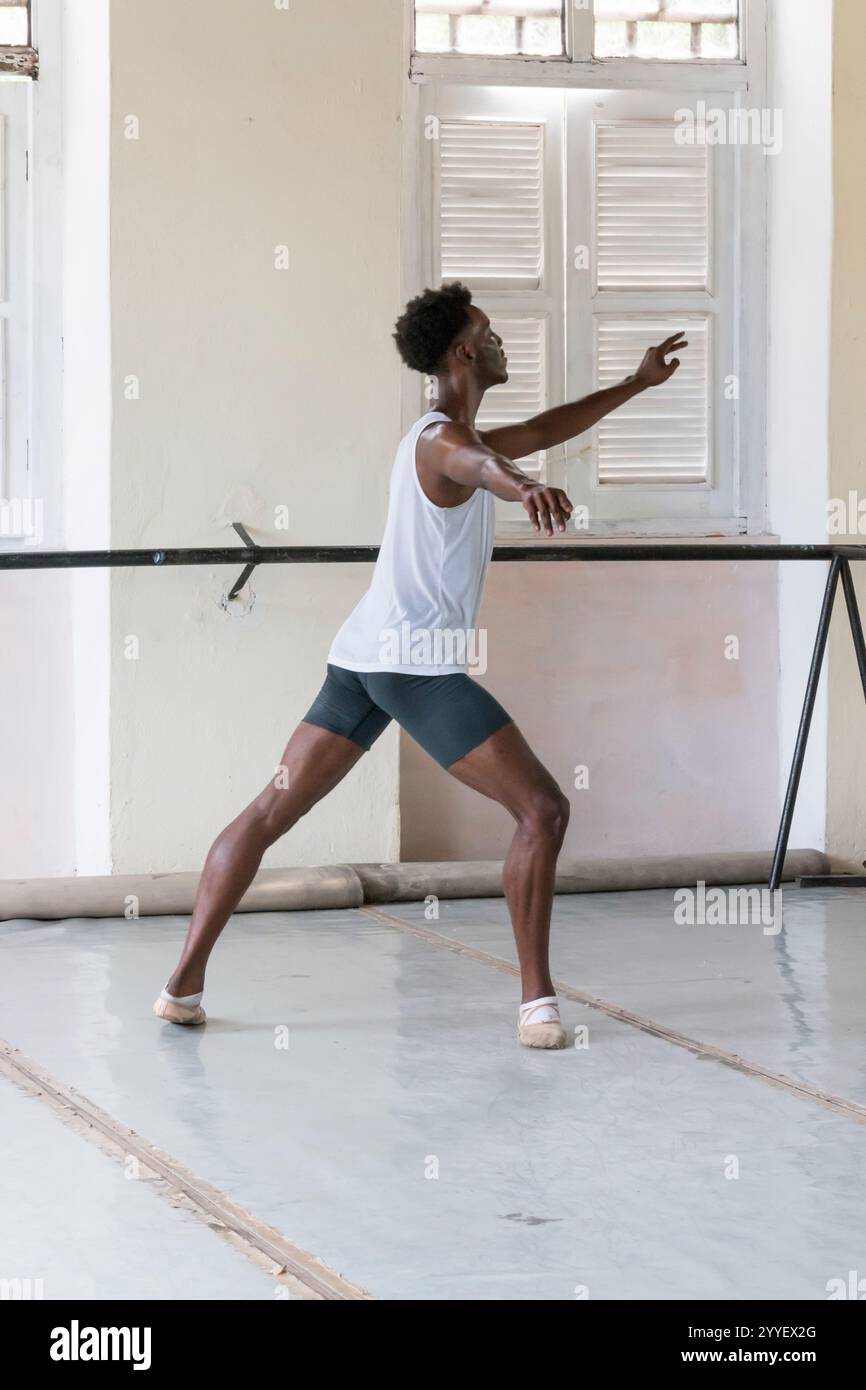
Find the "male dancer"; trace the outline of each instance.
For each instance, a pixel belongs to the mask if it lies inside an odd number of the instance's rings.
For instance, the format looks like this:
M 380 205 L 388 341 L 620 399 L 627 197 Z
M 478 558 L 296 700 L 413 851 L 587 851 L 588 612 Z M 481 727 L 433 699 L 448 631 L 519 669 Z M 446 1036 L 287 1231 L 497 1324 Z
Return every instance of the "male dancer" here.
M 474 424 L 485 391 L 509 379 L 502 341 L 464 286 L 452 283 L 414 298 L 396 324 L 395 341 L 408 367 L 438 378 L 438 404 L 415 424 L 400 444 L 393 472 L 386 530 L 370 588 L 333 640 L 323 689 L 287 744 L 279 774 L 218 838 L 207 856 L 181 960 L 153 1009 L 158 1016 L 179 1025 L 205 1022 L 201 1001 L 207 961 L 215 942 L 255 876 L 265 851 L 347 775 L 393 718 L 457 780 L 503 805 L 517 825 L 504 865 L 504 889 L 517 946 L 523 985 L 517 1036 L 524 1046 L 552 1049 L 566 1045 L 547 956 L 557 859 L 569 818 L 569 801 L 499 703 L 467 673 L 467 648 L 473 642 L 483 583 L 494 540 L 494 498 L 523 505 L 537 533 L 565 532 L 573 507 L 565 493 L 526 476 L 513 461 L 552 447 L 582 433 L 639 392 L 668 380 L 680 364 L 670 354 L 688 345 L 680 333 L 649 349 L 636 373 L 621 383 L 518 424 L 480 432 Z

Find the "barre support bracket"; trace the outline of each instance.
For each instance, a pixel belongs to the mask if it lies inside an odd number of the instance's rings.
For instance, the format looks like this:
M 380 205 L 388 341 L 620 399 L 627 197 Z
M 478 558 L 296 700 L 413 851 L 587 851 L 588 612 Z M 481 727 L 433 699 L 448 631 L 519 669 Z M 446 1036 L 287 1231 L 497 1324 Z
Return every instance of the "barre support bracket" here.
M 249 563 L 244 568 L 228 594 L 226 602 L 231 602 L 235 600 L 250 578 L 257 567 L 256 563 Z M 252 539 L 244 526 L 238 522 L 233 522 L 232 527 L 248 549 L 258 549 L 257 543 Z

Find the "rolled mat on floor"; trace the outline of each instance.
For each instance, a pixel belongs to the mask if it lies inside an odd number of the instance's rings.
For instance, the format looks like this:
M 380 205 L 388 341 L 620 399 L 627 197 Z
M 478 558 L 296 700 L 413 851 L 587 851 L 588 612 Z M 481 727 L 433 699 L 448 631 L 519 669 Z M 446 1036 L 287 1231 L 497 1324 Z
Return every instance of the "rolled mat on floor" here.
M 498 861 L 359 864 L 261 870 L 236 911 L 253 912 L 356 908 L 362 905 L 422 901 L 429 896 L 448 899 L 502 896 L 502 863 Z M 198 872 L 0 881 L 0 920 L 53 920 L 186 915 L 191 912 L 199 876 Z M 563 861 L 557 874 L 556 889 L 561 894 L 684 887 L 701 881 L 716 886 L 767 882 L 773 857 L 768 851 L 620 860 Z M 829 858 L 817 850 L 790 850 L 786 859 L 784 879 L 830 872 Z

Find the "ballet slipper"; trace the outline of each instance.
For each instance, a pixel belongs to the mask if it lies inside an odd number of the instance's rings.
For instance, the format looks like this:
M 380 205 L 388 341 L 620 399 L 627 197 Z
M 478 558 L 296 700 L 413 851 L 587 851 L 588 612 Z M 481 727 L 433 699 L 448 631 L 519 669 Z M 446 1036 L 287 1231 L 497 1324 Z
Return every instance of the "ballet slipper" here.
M 202 1024 L 206 1021 L 206 1014 L 203 1008 L 199 1005 L 192 1007 L 172 1002 L 160 996 L 153 1005 L 153 1012 L 156 1017 L 175 1024 L 190 1026 L 196 1026 Z
M 559 1018 L 557 998 L 553 995 L 521 1006 L 518 1021 L 518 1039 L 521 1045 L 531 1048 L 553 1050 L 560 1050 L 567 1046 L 567 1036 Z

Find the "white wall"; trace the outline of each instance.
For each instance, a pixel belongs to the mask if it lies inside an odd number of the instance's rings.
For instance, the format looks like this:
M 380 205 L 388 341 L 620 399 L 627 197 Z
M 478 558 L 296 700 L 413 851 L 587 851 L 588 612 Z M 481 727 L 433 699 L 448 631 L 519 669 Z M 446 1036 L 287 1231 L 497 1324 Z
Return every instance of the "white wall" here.
M 111 373 L 109 254 L 110 216 L 110 111 L 109 0 L 67 0 L 63 7 L 63 183 L 64 453 L 63 502 L 66 549 L 101 549 L 110 547 Z M 64 696 L 74 714 L 73 775 L 74 796 L 75 868 L 80 875 L 110 872 L 109 795 L 109 638 L 110 573 L 106 569 L 76 570 L 68 575 L 73 666 Z
M 0 878 L 73 873 L 76 862 L 74 802 L 75 770 L 73 743 L 74 707 L 69 697 L 72 666 L 72 584 L 62 572 L 19 571 L 0 574 L 0 642 L 3 698 L 0 743 L 4 795 L 0 804 Z M 6 217 L 4 250 L 10 296 L 23 295 L 28 279 L 26 263 L 30 256 L 36 291 L 31 296 L 31 350 L 30 413 L 27 423 L 20 417 L 8 442 L 28 439 L 33 496 L 43 516 L 42 546 L 58 548 L 64 544 L 62 457 L 61 150 L 61 0 L 41 0 L 37 40 L 41 49 L 42 73 L 39 84 L 3 83 L 3 102 L 14 118 L 7 132 L 4 198 Z M 14 331 L 6 334 L 7 361 L 26 366 L 27 330 L 19 301 Z M 25 412 L 29 402 L 15 390 L 16 370 L 8 386 L 11 409 Z M 24 144 L 29 150 L 30 180 L 25 183 Z M 21 549 L 20 540 L 0 540 L 3 549 Z M 0 495 L 9 495 L 9 480 L 0 475 Z
M 825 542 L 828 487 L 828 422 L 830 366 L 830 306 L 833 223 L 832 158 L 832 0 L 771 0 L 770 51 L 770 104 L 783 112 L 783 150 L 770 160 L 770 324 L 768 424 L 768 490 L 770 527 L 788 542 Z M 791 563 L 780 566 L 780 646 L 779 725 L 781 786 L 786 783 L 803 699 L 827 568 L 813 563 Z M 790 842 L 794 846 L 824 847 L 827 705 L 826 680 L 819 694 Z

